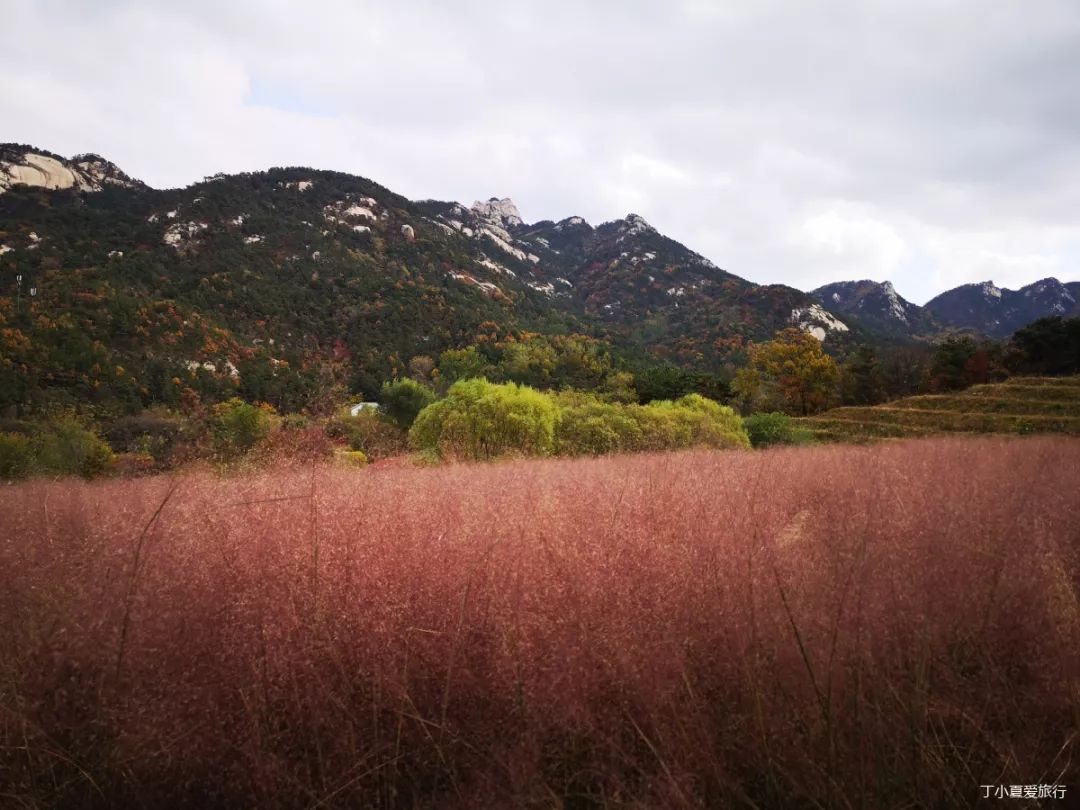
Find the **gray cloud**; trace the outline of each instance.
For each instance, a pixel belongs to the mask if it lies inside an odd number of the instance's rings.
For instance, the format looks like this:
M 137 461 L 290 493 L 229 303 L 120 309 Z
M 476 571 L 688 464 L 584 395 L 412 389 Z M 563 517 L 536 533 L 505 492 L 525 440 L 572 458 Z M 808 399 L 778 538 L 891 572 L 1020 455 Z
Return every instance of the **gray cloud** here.
M 513 196 L 528 220 L 579 214 L 597 222 L 634 211 L 727 269 L 751 279 L 808 288 L 843 278 L 891 279 L 911 299 L 921 302 L 945 287 L 986 278 L 1011 287 L 1047 275 L 1080 278 L 1080 81 L 1080 6 L 1070 0 L 999 3 L 982 0 L 871 2 L 550 2 L 369 3 L 195 2 L 16 0 L 5 12 L 9 35 L 0 56 L 2 136 L 64 153 L 98 151 L 155 186 L 184 185 L 211 173 L 300 164 L 361 173 L 413 198 L 471 199 L 495 194 Z

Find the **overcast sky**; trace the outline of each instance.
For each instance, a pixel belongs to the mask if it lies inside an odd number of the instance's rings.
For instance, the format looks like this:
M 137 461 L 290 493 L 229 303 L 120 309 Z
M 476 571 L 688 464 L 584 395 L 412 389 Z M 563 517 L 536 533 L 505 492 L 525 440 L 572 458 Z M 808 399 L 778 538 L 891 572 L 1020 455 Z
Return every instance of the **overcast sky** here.
M 731 272 L 758 282 L 782 282 L 804 289 L 843 279 L 893 280 L 901 294 L 920 304 L 948 286 L 987 279 L 1012 288 L 1046 276 L 1080 280 L 1080 3 L 1075 0 L 854 0 L 850 2 L 662 0 L 655 2 L 382 2 L 4 0 L 5 38 L 0 53 L 0 139 L 28 143 L 63 154 L 97 151 L 155 187 L 182 186 L 214 173 L 303 164 L 361 174 L 413 199 L 471 200 L 512 196 L 527 221 L 581 215 L 594 224 L 633 212 Z

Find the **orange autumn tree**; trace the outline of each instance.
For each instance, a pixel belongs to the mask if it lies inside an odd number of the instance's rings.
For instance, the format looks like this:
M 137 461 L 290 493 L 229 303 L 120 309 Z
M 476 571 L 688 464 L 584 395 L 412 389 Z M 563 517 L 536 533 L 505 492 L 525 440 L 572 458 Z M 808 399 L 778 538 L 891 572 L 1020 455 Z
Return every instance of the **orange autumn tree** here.
M 792 326 L 776 333 L 774 340 L 750 347 L 751 368 L 759 375 L 762 385 L 774 398 L 782 401 L 786 410 L 803 415 L 821 410 L 827 406 L 834 395 L 839 376 L 838 368 L 834 360 L 824 352 L 821 342 L 812 335 Z

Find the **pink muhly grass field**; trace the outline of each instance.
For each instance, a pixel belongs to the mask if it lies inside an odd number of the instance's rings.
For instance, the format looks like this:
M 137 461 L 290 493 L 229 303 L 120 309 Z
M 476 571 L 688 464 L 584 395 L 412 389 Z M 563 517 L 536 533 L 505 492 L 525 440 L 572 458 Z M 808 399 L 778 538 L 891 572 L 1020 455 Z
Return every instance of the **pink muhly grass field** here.
M 1080 796 L 1076 748 L 1080 712 L 1080 440 L 984 438 L 750 452 L 705 452 L 383 470 L 300 467 L 226 479 L 207 474 L 97 483 L 40 481 L 0 488 L 0 804 L 15 807 L 950 807 L 977 804 L 984 784 L 1067 783 Z

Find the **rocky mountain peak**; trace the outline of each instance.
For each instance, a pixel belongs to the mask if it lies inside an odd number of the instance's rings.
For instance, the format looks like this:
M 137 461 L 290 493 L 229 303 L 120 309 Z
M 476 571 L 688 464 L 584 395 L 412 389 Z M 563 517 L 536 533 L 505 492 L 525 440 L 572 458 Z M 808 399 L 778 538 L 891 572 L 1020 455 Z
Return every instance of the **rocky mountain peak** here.
M 827 307 L 840 314 L 854 316 L 863 325 L 886 334 L 897 336 L 932 333 L 935 327 L 930 318 L 917 306 L 904 299 L 890 281 L 866 280 L 832 283 L 816 289 L 811 293 Z
M 73 188 L 85 192 L 97 192 L 109 185 L 132 188 L 144 185 L 129 177 L 114 164 L 95 154 L 83 154 L 70 159 L 31 147 L 15 144 L 0 144 L 0 193 L 20 184 L 52 190 Z
M 494 222 L 504 227 L 510 227 L 524 224 L 519 211 L 512 199 L 492 197 L 485 202 L 475 201 L 471 207 L 473 212 L 482 219 Z
M 581 216 L 572 216 L 563 219 L 554 225 L 555 229 L 561 231 L 570 228 L 574 228 L 591 229 L 591 227 Z
M 1041 295 L 1069 295 L 1067 287 L 1055 277 L 1048 277 L 1021 288 L 1021 292 L 1028 296 Z
M 830 313 L 823 309 L 821 305 L 815 303 L 808 306 L 791 309 L 791 323 L 824 343 L 830 332 L 849 332 L 849 327 Z
M 1045 310 L 1049 313 L 1055 315 L 1065 315 L 1076 310 L 1080 303 L 1067 286 L 1055 278 L 1051 277 L 1037 281 L 1022 288 L 1019 292 L 1031 305 Z
M 642 217 L 635 213 L 629 213 L 624 220 L 626 227 L 626 231 L 633 234 L 656 230 Z

